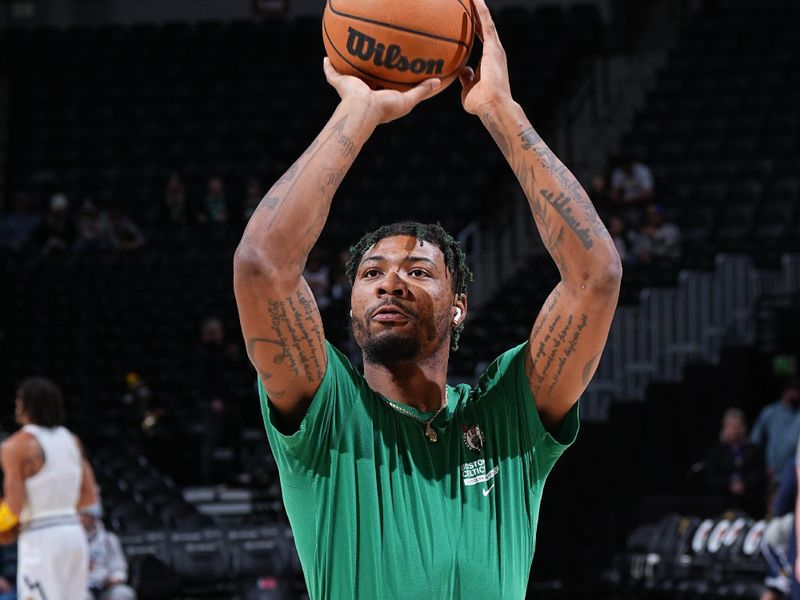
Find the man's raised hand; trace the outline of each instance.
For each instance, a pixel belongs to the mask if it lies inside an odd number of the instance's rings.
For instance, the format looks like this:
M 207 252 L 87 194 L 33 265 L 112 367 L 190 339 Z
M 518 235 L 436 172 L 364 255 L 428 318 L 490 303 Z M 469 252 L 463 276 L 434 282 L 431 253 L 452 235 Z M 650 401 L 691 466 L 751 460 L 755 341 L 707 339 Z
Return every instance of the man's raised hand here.
M 494 23 L 488 8 L 484 0 L 473 0 L 476 11 L 478 26 L 476 32 L 483 44 L 483 51 L 477 71 L 473 71 L 472 67 L 465 67 L 458 76 L 462 87 L 461 99 L 465 110 L 472 114 L 479 115 L 483 106 L 490 104 L 496 104 L 512 101 L 505 51 L 501 43 Z
M 373 90 L 363 81 L 356 77 L 342 74 L 335 70 L 329 59 L 325 56 L 323 66 L 327 81 L 335 88 L 342 100 L 351 99 L 365 102 L 369 108 L 370 114 L 374 116 L 377 124 L 387 123 L 406 115 L 418 104 L 434 95 L 442 84 L 438 78 L 429 79 L 404 92 L 393 90 Z

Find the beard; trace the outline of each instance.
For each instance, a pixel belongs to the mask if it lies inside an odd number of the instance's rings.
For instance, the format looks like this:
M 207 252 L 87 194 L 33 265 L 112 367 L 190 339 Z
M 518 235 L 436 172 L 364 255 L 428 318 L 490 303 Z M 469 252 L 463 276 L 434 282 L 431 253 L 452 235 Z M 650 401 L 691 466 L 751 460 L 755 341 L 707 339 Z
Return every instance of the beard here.
M 421 344 L 417 338 L 404 335 L 394 334 L 387 334 L 380 336 L 370 336 L 366 339 L 362 349 L 364 353 L 364 360 L 369 363 L 386 365 L 395 363 L 408 362 L 416 358 L 421 348 Z
M 441 334 L 437 336 L 437 330 L 433 323 L 424 324 L 421 331 L 416 331 L 411 334 L 394 333 L 390 331 L 377 335 L 369 331 L 368 320 L 362 320 L 356 317 L 351 317 L 350 322 L 352 334 L 364 353 L 364 359 L 366 363 L 386 365 L 412 361 L 418 358 L 422 348 L 422 338 L 427 342 L 437 340 L 436 351 L 447 338 L 449 331 L 445 328 Z

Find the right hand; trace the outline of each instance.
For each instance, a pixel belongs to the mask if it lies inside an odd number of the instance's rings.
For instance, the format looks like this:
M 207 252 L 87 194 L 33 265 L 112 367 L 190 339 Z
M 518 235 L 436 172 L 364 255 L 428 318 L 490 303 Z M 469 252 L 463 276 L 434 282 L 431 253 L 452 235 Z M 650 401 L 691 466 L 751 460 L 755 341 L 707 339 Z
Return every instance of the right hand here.
M 11 591 L 12 587 L 9 581 L 3 577 L 0 577 L 0 593 L 7 593 Z
M 470 114 L 479 115 L 489 106 L 512 102 L 506 55 L 493 20 L 484 0 L 474 0 L 475 13 L 477 17 L 478 29 L 477 33 L 483 44 L 483 50 L 479 65 L 475 72 L 471 67 L 464 67 L 459 75 L 462 87 L 461 98 L 464 109 Z
M 356 77 L 342 74 L 335 70 L 328 57 L 325 56 L 323 66 L 327 81 L 335 88 L 342 100 L 353 99 L 365 102 L 370 112 L 374 117 L 377 124 L 387 123 L 406 115 L 419 103 L 433 96 L 441 85 L 441 81 L 437 78 L 425 80 L 409 90 L 402 92 L 394 90 L 373 90 L 363 81 Z

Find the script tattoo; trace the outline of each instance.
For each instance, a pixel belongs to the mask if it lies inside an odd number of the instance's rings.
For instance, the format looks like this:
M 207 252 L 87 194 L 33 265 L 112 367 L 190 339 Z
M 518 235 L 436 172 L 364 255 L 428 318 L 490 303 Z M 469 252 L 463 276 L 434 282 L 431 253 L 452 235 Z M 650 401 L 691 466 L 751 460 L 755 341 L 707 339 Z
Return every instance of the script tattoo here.
M 563 351 L 563 356 L 559 359 L 557 369 L 552 378 L 550 387 L 548 389 L 548 394 L 551 393 L 560 380 L 565 365 L 570 356 L 574 353 L 577 347 L 578 340 L 587 323 L 588 319 L 587 314 L 582 314 L 581 318 L 574 329 L 575 330 L 571 330 L 566 326 L 559 336 L 558 342 L 554 347 L 555 351 L 561 343 L 567 340 L 569 332 L 572 331 L 566 346 Z M 569 326 L 572 326 L 572 315 L 569 318 Z
M 535 397 L 547 383 L 546 393 L 550 395 L 561 380 L 565 366 L 577 349 L 582 334 L 588 323 L 588 316 L 584 313 L 577 317 L 571 314 L 566 316 L 559 314 L 552 316 L 561 294 L 560 290 L 556 288 L 546 303 L 534 326 L 530 338 L 530 349 L 526 357 L 526 374 Z
M 524 190 L 548 251 L 553 255 L 563 241 L 562 230 L 550 221 L 544 222 L 551 206 L 561 219 L 576 236 L 585 250 L 592 249 L 596 237 L 610 237 L 581 185 L 548 147 L 536 130 L 530 127 L 517 134 L 517 142 L 512 144 L 508 137 L 490 113 L 483 113 L 482 120 L 492 137 L 507 159 Z M 566 265 L 562 256 L 558 258 L 554 257 L 561 271 Z M 540 203 L 538 197 L 544 198 L 545 204 Z
M 541 236 L 542 241 L 562 274 L 566 276 L 569 272 L 567 264 L 561 251 L 561 245 L 563 238 L 564 227 L 556 223 L 547 209 L 544 197 L 534 197 L 528 202 Z
M 251 361 L 256 367 L 269 397 L 276 401 L 285 397 L 285 390 L 275 389 L 269 381 L 275 377 L 274 367 L 278 366 L 294 376 L 303 378 L 310 384 L 318 383 L 324 377 L 324 339 L 318 310 L 309 290 L 297 290 L 295 294 L 280 300 L 271 299 L 267 301 L 267 323 L 272 332 L 272 337 L 255 337 L 247 339 L 247 353 Z M 268 363 L 265 359 L 266 351 L 259 353 L 258 348 L 267 346 L 271 348 L 271 358 Z
M 285 391 L 274 389 L 268 381 L 274 376 L 266 369 L 262 367 L 256 356 L 256 349 L 259 344 L 270 344 L 278 346 L 280 352 L 274 356 L 272 362 L 277 365 L 281 364 L 285 357 L 286 350 L 280 340 L 254 337 L 248 339 L 246 344 L 248 357 L 250 358 L 251 362 L 256 368 L 263 383 L 267 395 L 273 400 L 281 400 L 285 395 Z
M 356 153 L 357 149 L 355 142 L 344 133 L 344 127 L 349 115 L 344 115 L 335 123 L 331 127 L 327 134 L 324 132 L 317 136 L 309 146 L 291 167 L 278 179 L 258 206 L 257 211 L 264 209 L 273 212 L 266 224 L 266 231 L 270 230 L 275 222 L 285 200 L 289 197 L 297 184 L 313 162 L 315 157 L 328 142 L 333 141 L 339 145 L 341 156 L 347 159 L 352 159 Z M 344 175 L 344 169 L 330 169 L 320 191 L 327 193 L 330 188 L 337 188 Z
M 533 128 L 529 128 L 519 134 L 520 139 L 521 137 L 522 142 L 521 146 L 522 150 L 528 150 L 534 147 L 538 144 L 542 143 L 542 139 L 539 135 Z
M 565 222 L 573 231 L 587 250 L 593 246 L 590 230 L 586 228 L 582 228 L 571 207 L 569 206 L 573 199 L 563 193 L 559 193 L 555 198 L 553 192 L 546 189 L 541 189 L 539 193 L 559 214 Z

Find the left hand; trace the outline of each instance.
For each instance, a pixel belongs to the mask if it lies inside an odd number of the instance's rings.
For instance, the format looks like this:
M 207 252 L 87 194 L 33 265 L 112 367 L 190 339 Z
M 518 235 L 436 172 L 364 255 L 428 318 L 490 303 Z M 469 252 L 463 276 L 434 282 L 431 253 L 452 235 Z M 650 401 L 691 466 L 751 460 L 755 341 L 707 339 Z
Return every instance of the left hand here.
M 479 115 L 483 107 L 490 104 L 498 104 L 512 101 L 505 50 L 502 46 L 493 20 L 484 0 L 473 0 L 477 17 L 477 33 L 483 44 L 483 51 L 477 71 L 473 71 L 472 67 L 465 67 L 458 76 L 462 87 L 461 99 L 465 110 L 469 113 Z

